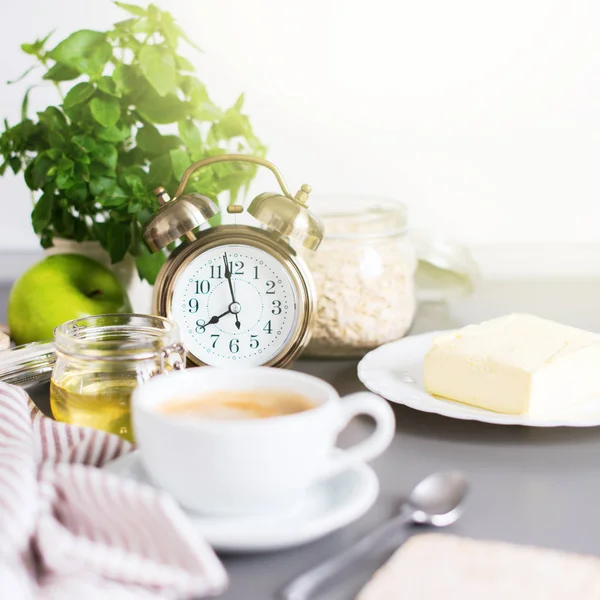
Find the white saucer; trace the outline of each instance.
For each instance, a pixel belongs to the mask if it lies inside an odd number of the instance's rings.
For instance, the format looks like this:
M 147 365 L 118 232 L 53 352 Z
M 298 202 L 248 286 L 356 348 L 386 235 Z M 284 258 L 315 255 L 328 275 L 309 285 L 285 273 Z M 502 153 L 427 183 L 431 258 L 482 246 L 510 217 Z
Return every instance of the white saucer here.
M 269 551 L 301 545 L 322 537 L 358 519 L 375 503 L 379 490 L 379 483 L 375 473 L 367 464 L 359 464 L 331 479 L 314 485 L 294 507 L 284 513 L 257 517 L 242 517 L 230 518 L 202 516 L 191 512 L 187 513 L 196 529 L 216 550 L 236 552 L 252 552 Z M 151 484 L 142 466 L 136 451 L 107 464 L 104 468 L 113 473 L 145 483 Z
M 405 405 L 417 410 L 443 415 L 452 418 L 507 425 L 520 425 L 534 427 L 554 427 L 558 426 L 579 427 L 600 426 L 600 396 L 567 407 L 564 412 L 544 419 L 533 418 L 528 415 L 517 415 L 497 413 L 484 409 L 431 395 L 424 388 L 423 366 L 425 356 L 431 345 L 434 337 L 443 332 L 436 331 L 408 337 L 384 345 L 368 353 L 358 365 L 358 377 L 367 388 L 393 402 Z

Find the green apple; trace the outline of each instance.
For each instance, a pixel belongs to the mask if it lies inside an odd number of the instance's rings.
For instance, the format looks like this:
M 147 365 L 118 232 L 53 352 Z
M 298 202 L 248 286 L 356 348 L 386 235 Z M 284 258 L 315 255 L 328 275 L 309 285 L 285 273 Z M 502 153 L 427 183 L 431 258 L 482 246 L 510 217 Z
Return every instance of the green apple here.
M 53 338 L 54 327 L 72 319 L 98 314 L 132 312 L 125 288 L 111 271 L 99 263 L 89 258 L 75 254 L 58 254 L 47 257 L 27 270 L 14 284 L 9 295 L 8 318 L 11 336 L 18 345 Z

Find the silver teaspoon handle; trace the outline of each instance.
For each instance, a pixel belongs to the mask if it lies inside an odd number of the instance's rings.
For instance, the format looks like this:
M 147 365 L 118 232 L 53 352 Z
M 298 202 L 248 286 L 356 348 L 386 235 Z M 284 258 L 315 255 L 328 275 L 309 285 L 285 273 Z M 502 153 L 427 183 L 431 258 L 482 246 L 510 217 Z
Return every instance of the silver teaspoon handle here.
M 377 543 L 398 530 L 399 526 L 411 521 L 412 511 L 404 508 L 400 513 L 371 532 L 366 535 L 357 542 L 345 550 L 302 574 L 290 582 L 281 593 L 282 600 L 308 600 L 310 594 L 335 575 L 344 570 L 375 547 Z

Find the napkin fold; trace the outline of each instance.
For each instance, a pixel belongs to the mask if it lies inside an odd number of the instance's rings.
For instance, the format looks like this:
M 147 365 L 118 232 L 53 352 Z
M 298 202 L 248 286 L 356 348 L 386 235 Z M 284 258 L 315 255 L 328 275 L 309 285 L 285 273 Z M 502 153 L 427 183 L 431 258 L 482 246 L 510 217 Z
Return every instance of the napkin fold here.
M 209 546 L 197 536 L 184 513 L 168 494 L 131 480 L 124 479 L 97 468 L 131 451 L 133 446 L 117 436 L 99 431 L 56 422 L 41 413 L 22 389 L 0 382 L 0 597 L 15 600 L 111 599 L 144 600 L 191 598 L 220 594 L 227 587 L 227 577 L 223 567 Z

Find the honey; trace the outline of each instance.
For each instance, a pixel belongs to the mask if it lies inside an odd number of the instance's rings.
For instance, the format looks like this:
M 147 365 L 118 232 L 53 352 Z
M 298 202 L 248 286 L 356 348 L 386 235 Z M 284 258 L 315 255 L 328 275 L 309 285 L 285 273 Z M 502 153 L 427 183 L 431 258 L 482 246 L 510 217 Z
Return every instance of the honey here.
M 109 376 L 101 374 L 91 374 L 86 376 L 74 375 L 64 377 L 58 385 L 52 378 L 50 385 L 50 402 L 53 415 L 56 420 L 81 426 L 103 430 L 120 436 L 129 441 L 134 442 L 131 423 L 130 404 L 131 396 L 137 384 L 136 380 L 126 376 L 119 379 L 113 375 Z
M 137 385 L 156 375 L 185 367 L 185 352 L 179 341 L 179 332 L 176 324 L 168 319 L 149 315 L 122 314 L 118 315 L 100 315 L 78 319 L 59 326 L 55 331 L 56 360 L 51 377 L 50 392 L 50 403 L 54 419 L 66 423 L 103 430 L 120 436 L 129 441 L 133 441 L 130 406 L 132 394 Z

